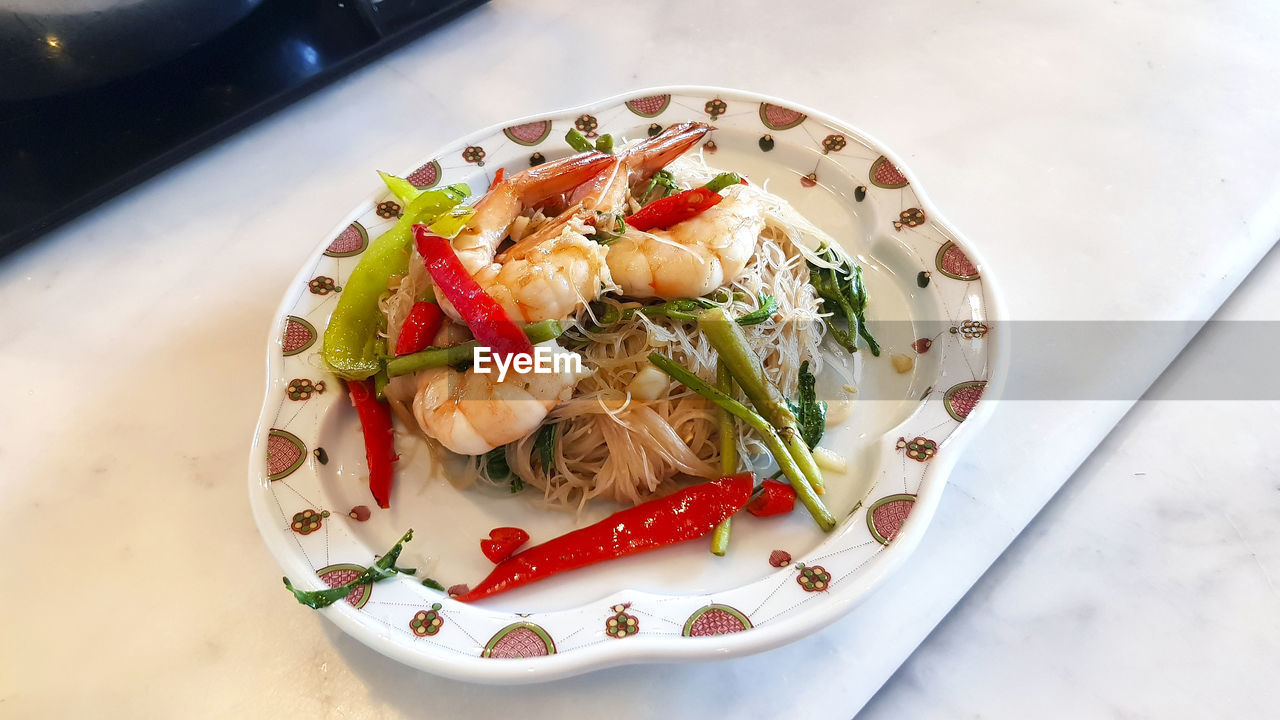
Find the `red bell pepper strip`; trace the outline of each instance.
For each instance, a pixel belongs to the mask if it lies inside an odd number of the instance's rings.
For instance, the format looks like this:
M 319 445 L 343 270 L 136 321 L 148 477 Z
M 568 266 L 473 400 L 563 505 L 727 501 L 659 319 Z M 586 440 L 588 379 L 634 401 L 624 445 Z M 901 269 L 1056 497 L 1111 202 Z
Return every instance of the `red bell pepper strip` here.
M 438 305 L 434 303 L 424 301 L 415 303 L 411 309 L 398 336 L 395 349 L 395 356 L 399 356 L 418 352 L 426 348 L 439 330 L 443 322 L 443 314 Z
M 530 535 L 523 529 L 512 527 L 501 527 L 490 530 L 489 537 L 480 541 L 481 552 L 491 561 L 496 564 L 501 562 L 511 556 L 516 550 L 530 539 Z
M 624 219 L 627 225 L 638 230 L 645 231 L 656 228 L 666 228 L 694 217 L 720 202 L 724 198 L 716 192 L 703 187 L 687 190 L 655 201 Z
M 652 500 L 614 514 L 601 521 L 524 550 L 499 563 L 481 583 L 455 599 L 464 602 L 471 602 L 573 569 L 694 539 L 706 535 L 721 521 L 746 505 L 754 484 L 753 473 L 741 473 L 691 487 L 668 496 Z
M 390 406 L 376 400 L 373 380 L 347 381 L 350 397 L 359 417 L 363 436 L 369 473 L 370 490 L 379 507 L 388 509 L 393 473 L 393 465 L 398 459 L 395 449 Z
M 504 357 L 508 355 L 533 354 L 533 346 L 519 325 L 511 320 L 500 305 L 482 289 L 462 264 L 447 239 L 434 234 L 425 225 L 414 225 L 414 235 L 417 249 L 424 259 L 426 268 L 440 291 L 455 308 L 479 343 L 489 347 L 494 357 Z
M 505 168 L 499 168 L 495 173 L 489 189 L 492 190 L 500 183 L 503 181 L 505 174 Z
M 790 513 L 793 509 L 797 495 L 795 490 L 789 483 L 785 483 L 774 480 L 764 480 L 756 494 L 746 507 L 747 512 L 758 517 L 768 517 L 781 514 Z

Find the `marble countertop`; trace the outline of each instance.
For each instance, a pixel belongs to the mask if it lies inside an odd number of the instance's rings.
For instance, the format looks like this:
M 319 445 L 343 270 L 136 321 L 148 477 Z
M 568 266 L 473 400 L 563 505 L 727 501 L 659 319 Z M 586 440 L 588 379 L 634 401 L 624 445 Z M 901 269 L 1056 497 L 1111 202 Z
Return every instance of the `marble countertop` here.
M 289 598 L 248 514 L 244 466 L 264 380 L 263 339 L 300 260 L 371 186 L 373 168 L 404 168 L 460 134 L 504 120 L 659 84 L 718 84 L 782 96 L 843 118 L 899 151 L 937 206 L 979 248 L 999 278 L 1014 320 L 1200 321 L 1209 318 L 1280 236 L 1280 108 L 1273 94 L 1280 9 L 1250 2 L 1186 2 L 1174 13 L 1152 3 L 1086 1 L 1057 7 L 993 0 L 964 5 L 916 0 L 877 5 L 843 3 L 784 10 L 774 2 L 602 4 L 494 2 L 154 179 L 0 262 L 0 371 L 14 379 L 1 416 L 0 569 L 13 582 L 0 597 L 0 717 L 111 713 L 121 717 L 302 715 L 358 718 L 499 713 L 518 701 L 525 716 L 559 718 L 586 707 L 614 717 L 649 717 L 659 687 L 668 716 L 743 716 L 782 713 L 803 696 L 814 701 L 815 716 L 849 717 L 867 702 L 1048 502 L 1191 338 L 1171 331 L 1150 344 L 1123 337 L 1093 350 L 1100 374 L 1122 365 L 1133 381 L 1125 394 L 1085 402 L 1046 396 L 1002 403 L 955 473 L 925 539 L 905 567 L 855 611 L 812 637 L 760 655 L 714 663 L 616 668 L 556 683 L 520 688 L 481 688 L 418 674 L 370 651 Z M 1274 423 L 1275 404 L 1143 404 L 872 704 L 867 713 L 1014 717 L 1007 709 L 1172 716 L 1225 707 L 1269 707 L 1247 692 L 1223 706 L 1223 685 L 1276 666 L 1275 454 L 1245 441 Z M 593 21 L 626 14 L 619 30 L 593 33 Z M 1228 492 L 1214 488 L 1238 477 L 1257 483 Z M 1216 653 L 1233 654 L 1243 674 L 1234 676 Z M 1199 642 L 1210 652 L 1201 669 L 1192 650 Z

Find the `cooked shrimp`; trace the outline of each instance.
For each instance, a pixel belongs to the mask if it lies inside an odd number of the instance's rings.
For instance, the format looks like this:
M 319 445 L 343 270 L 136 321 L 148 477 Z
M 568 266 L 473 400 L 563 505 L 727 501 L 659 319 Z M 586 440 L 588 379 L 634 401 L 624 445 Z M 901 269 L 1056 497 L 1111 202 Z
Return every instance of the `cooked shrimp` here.
M 602 169 L 593 179 L 580 185 L 570 196 L 570 204 L 581 203 L 586 211 L 621 212 L 626 209 L 626 195 L 632 186 L 648 180 L 657 172 L 690 149 L 714 128 L 704 123 L 687 122 L 671 126 L 657 135 L 625 146 L 612 158 L 613 162 Z
M 499 256 L 500 262 L 493 263 L 476 274 L 475 279 L 487 293 L 501 304 L 510 318 L 526 322 L 554 319 L 564 320 L 607 291 L 616 289 L 606 261 L 608 248 L 584 236 L 590 231 L 581 218 L 573 214 L 536 234 L 549 236 L 538 241 L 517 253 L 505 253 Z
M 738 279 L 742 274 L 755 249 L 758 237 L 765 226 L 764 209 L 746 186 L 733 186 L 725 190 L 722 201 L 697 216 L 666 229 L 646 232 L 628 228 L 626 234 L 609 245 L 607 263 L 613 278 L 624 294 L 638 298 L 657 297 L 665 299 L 701 296 Z
M 587 223 L 596 221 L 593 211 L 621 213 L 624 209 L 631 181 L 643 181 L 697 143 L 712 128 L 704 123 L 684 123 L 622 149 L 593 179 L 580 185 L 571 197 L 575 204 L 497 256 L 497 262 L 476 268 L 469 267 L 480 286 L 501 304 L 511 318 L 528 322 L 550 319 L 563 320 L 605 292 L 616 289 L 606 261 L 607 249 L 584 236 L 591 231 Z M 456 318 L 456 313 L 447 302 L 441 302 L 442 308 Z
M 539 345 L 551 351 L 553 365 L 559 372 L 517 373 L 512 369 L 500 383 L 496 372 L 478 373 L 473 369 L 462 372 L 449 368 L 435 368 L 417 373 L 417 389 L 412 405 L 412 415 L 425 434 L 435 439 L 451 451 L 466 455 L 479 455 L 526 436 L 537 428 L 550 410 L 570 397 L 578 381 L 589 375 L 575 359 L 576 354 L 551 342 Z
M 474 273 L 492 262 L 497 248 L 508 234 L 512 224 L 523 211 L 545 200 L 568 192 L 596 176 L 614 161 L 612 156 L 597 152 L 589 152 L 532 167 L 501 180 L 475 204 L 476 213 L 467 227 L 452 240 L 453 248 L 468 271 Z

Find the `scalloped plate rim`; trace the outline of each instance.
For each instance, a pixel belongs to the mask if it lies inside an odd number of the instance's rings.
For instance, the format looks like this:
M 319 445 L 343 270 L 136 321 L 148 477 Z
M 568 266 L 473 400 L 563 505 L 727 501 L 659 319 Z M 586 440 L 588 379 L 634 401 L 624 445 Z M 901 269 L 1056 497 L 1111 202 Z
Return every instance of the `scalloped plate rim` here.
M 913 509 L 891 544 L 875 554 L 849 581 L 832 587 L 819 602 L 807 603 L 807 608 L 756 626 L 749 631 L 709 637 L 659 637 L 636 635 L 623 642 L 601 644 L 530 659 L 495 659 L 451 653 L 429 654 L 389 637 L 381 623 L 343 602 L 318 611 L 342 630 L 373 650 L 407 665 L 442 677 L 478 683 L 523 684 L 550 681 L 613 666 L 644 663 L 716 660 L 766 651 L 807 637 L 850 611 L 905 562 L 918 545 L 938 506 L 947 479 L 963 449 L 977 435 L 995 409 L 1007 378 L 1010 348 L 1009 325 L 1001 324 L 1002 333 L 986 339 L 991 370 L 983 400 L 944 441 L 951 451 L 934 457 L 924 470 Z M 986 317 L 994 323 L 1006 319 L 1003 294 L 981 252 L 938 211 L 910 169 L 890 147 L 860 129 L 829 114 L 792 101 L 760 93 L 717 86 L 675 85 L 639 88 L 577 106 L 504 120 L 444 143 L 422 162 L 438 159 L 446 150 L 502 132 L 506 127 L 595 111 L 636 98 L 662 94 L 718 96 L 781 105 L 843 130 L 885 156 L 906 178 L 926 216 L 946 231 L 983 275 Z M 353 208 L 324 238 L 294 277 L 277 308 L 267 337 L 266 392 L 249 454 L 249 485 L 252 513 L 266 546 L 288 576 L 303 579 L 296 584 L 306 589 L 325 589 L 311 567 L 280 538 L 262 490 L 267 486 L 265 443 L 275 409 L 284 398 L 283 387 L 272 382 L 283 360 L 275 354 L 289 310 L 294 307 L 327 244 L 385 192 L 373 192 Z M 624 593 L 631 598 L 654 594 L 621 589 L 590 603 L 607 602 Z M 291 601 L 287 593 L 281 593 L 282 602 Z

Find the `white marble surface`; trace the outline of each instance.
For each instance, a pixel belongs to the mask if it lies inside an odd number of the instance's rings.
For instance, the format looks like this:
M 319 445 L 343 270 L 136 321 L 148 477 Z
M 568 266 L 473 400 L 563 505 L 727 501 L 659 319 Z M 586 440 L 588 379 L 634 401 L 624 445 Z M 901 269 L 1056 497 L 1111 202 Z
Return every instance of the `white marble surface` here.
M 1052 501 L 857 717 L 868 720 L 910 717 L 1010 719 L 1031 717 L 1110 718 L 1274 717 L 1280 701 L 1280 551 L 1280 447 L 1274 441 L 1280 420 L 1280 396 L 1258 375 L 1258 400 L 1219 401 L 1187 400 L 1194 385 L 1217 384 L 1215 377 L 1224 371 L 1223 347 L 1241 351 L 1233 321 L 1280 321 L 1280 250 L 1278 246 Z
M 763 655 L 701 665 L 624 667 L 539 687 L 489 689 L 447 682 L 401 668 L 341 634 L 288 597 L 247 513 L 245 459 L 264 379 L 263 347 L 272 312 L 300 260 L 370 187 L 374 167 L 406 167 L 456 135 L 517 115 L 564 107 L 638 87 L 668 83 L 720 84 L 784 96 L 842 117 L 899 150 L 947 217 L 984 251 L 1017 319 L 1081 318 L 1202 319 L 1209 316 L 1280 234 L 1280 131 L 1273 89 L 1280 63 L 1274 49 L 1280 9 L 1255 3 L 1080 2 L 1054 7 L 999 0 L 964 5 L 920 0 L 785 10 L 776 3 L 610 5 L 591 9 L 558 0 L 541 4 L 494 3 L 174 169 L 0 262 L 0 368 L 11 381 L 0 419 L 0 572 L 12 580 L 0 597 L 0 716 L 21 717 L 111 712 L 121 717 L 264 715 L 284 712 L 322 717 L 397 717 L 497 713 L 516 701 L 527 717 L 564 717 L 586 708 L 615 717 L 652 715 L 659 687 L 664 711 L 675 716 L 777 715 L 807 696 L 816 716 L 849 717 L 877 690 L 1119 420 L 1130 402 L 1005 402 L 957 472 L 927 537 L 905 568 L 859 609 L 817 635 Z M 1157 348 L 1107 348 L 1151 380 L 1180 349 L 1180 338 Z M 1052 600 L 1020 593 L 1012 611 L 1026 617 L 1053 612 Z M 1106 678 L 1079 675 L 1103 702 L 1121 704 L 1120 690 Z M 886 693 L 890 701 L 939 711 L 907 688 Z M 1010 664 L 1014 684 L 1034 680 L 1032 663 Z M 600 18 L 624 14 L 619 30 L 591 33 Z M 1249 505 L 1231 519 L 1265 524 Z M 1196 512 L 1198 496 L 1172 514 Z

